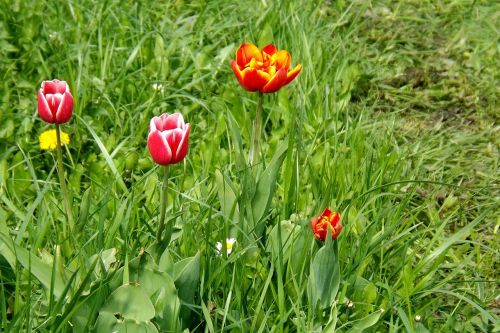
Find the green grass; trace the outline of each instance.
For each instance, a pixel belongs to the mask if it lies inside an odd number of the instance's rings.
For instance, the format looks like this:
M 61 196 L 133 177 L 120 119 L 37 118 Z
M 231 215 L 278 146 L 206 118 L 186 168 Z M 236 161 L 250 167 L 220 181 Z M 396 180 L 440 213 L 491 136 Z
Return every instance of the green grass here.
M 182 317 L 175 329 L 202 332 L 400 332 L 498 332 L 499 234 L 500 219 L 498 77 L 499 6 L 489 1 L 316 1 L 173 1 L 169 2 L 73 1 L 54 3 L 0 0 L 0 167 L 0 314 L 3 332 L 82 332 L 96 330 L 97 315 L 126 317 L 135 301 L 147 318 L 139 320 L 160 329 Z M 246 166 L 257 96 L 240 88 L 229 65 L 239 44 L 247 40 L 262 46 L 271 41 L 292 54 L 292 65 L 302 62 L 303 70 L 295 81 L 275 94 L 265 95 L 263 147 L 265 165 L 270 165 L 276 151 L 287 146 L 278 178 L 260 189 L 276 188 L 260 239 L 247 218 L 255 209 L 253 173 L 263 170 Z M 63 157 L 77 225 L 68 242 L 61 233 L 65 218 L 53 154 L 39 151 L 38 135 L 48 127 L 36 115 L 36 92 L 41 82 L 55 78 L 67 80 L 75 97 L 74 118 L 62 128 L 72 139 Z M 155 246 L 161 173 L 145 148 L 150 117 L 178 111 L 192 126 L 189 152 L 185 162 L 170 168 L 168 217 L 177 224 L 170 251 L 161 258 Z M 339 211 L 345 228 L 335 244 L 341 283 L 332 303 L 319 312 L 314 308 L 307 288 L 315 255 L 326 246 L 315 241 L 308 222 L 327 206 Z M 231 236 L 238 240 L 230 256 L 219 256 L 214 243 Z M 173 308 L 159 316 L 160 300 L 168 299 Z M 134 280 L 150 291 L 148 300 L 142 300 Z M 153 293 L 156 285 L 163 285 L 166 298 Z M 156 306 L 151 317 L 145 306 L 150 301 Z M 153 83 L 163 84 L 163 91 L 154 91 Z M 141 330 L 130 322 L 129 332 Z

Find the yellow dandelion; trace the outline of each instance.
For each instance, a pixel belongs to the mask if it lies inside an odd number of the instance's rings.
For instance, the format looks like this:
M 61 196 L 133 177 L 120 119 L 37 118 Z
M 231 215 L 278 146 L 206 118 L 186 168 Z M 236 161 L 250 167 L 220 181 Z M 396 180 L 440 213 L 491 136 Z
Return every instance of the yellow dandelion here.
M 57 148 L 57 141 L 56 130 L 53 129 L 42 132 L 39 137 L 40 149 L 45 150 L 53 150 Z M 61 143 L 62 145 L 66 145 L 70 143 L 70 139 L 68 134 L 62 131 L 60 132 L 61 136 Z

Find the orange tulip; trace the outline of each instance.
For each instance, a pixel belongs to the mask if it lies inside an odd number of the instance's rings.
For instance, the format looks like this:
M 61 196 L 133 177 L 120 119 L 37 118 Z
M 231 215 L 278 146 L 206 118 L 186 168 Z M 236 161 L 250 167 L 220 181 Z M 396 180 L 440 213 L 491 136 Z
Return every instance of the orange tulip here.
M 238 49 L 236 53 L 236 60 L 231 61 L 231 67 L 239 82 L 246 90 L 251 92 L 258 91 L 262 93 L 273 93 L 289 83 L 298 75 L 302 68 L 301 63 L 290 71 L 291 59 L 290 54 L 285 50 L 277 50 L 273 44 L 269 44 L 261 50 L 251 43 L 244 43 Z
M 333 212 L 327 207 L 319 217 L 314 217 L 311 221 L 311 226 L 315 236 L 319 240 L 324 241 L 326 238 L 328 227 L 329 225 L 332 239 L 336 239 L 340 234 L 342 230 L 342 225 L 340 221 L 340 216 L 338 212 Z

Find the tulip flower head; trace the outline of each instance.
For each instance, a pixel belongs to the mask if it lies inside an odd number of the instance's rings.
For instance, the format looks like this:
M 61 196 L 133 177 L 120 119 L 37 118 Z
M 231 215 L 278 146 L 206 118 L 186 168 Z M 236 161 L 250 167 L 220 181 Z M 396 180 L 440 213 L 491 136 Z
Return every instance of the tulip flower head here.
M 190 127 L 189 123 L 185 123 L 181 113 L 174 113 L 170 115 L 165 113 L 160 116 L 153 117 L 150 122 L 150 129 L 147 142 L 149 150 L 154 161 L 158 164 L 166 166 L 166 165 L 175 164 L 183 160 L 187 154 L 189 141 Z
M 43 131 L 39 137 L 40 150 L 54 150 L 56 149 L 58 145 L 57 140 L 57 134 L 55 129 L 50 129 L 52 130 Z M 61 145 L 66 145 L 70 143 L 70 139 L 68 134 L 62 131 L 61 132 Z
M 43 81 L 38 92 L 38 115 L 46 122 L 60 124 L 67 122 L 71 119 L 73 112 L 73 98 L 68 85 L 65 81 L 55 80 L 49 81 Z
M 337 238 L 341 232 L 343 227 L 340 221 L 340 216 L 338 212 L 333 212 L 327 207 L 319 217 L 314 217 L 311 221 L 311 226 L 315 236 L 318 240 L 325 241 L 327 234 L 328 226 L 330 229 L 330 233 L 333 240 Z
M 258 91 L 262 93 L 270 93 L 275 92 L 292 81 L 298 75 L 302 68 L 301 63 L 290 71 L 291 59 L 290 54 L 285 50 L 279 50 L 272 44 L 267 45 L 261 50 L 251 43 L 243 43 L 236 52 L 236 60 L 232 60 L 231 67 L 239 82 L 246 90 L 251 92 Z

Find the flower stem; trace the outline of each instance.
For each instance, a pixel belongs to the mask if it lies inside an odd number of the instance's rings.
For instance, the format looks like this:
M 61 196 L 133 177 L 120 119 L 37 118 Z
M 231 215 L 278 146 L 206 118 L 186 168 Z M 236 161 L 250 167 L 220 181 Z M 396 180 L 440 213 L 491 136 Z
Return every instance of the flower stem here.
M 260 152 L 260 142 L 261 134 L 262 120 L 263 98 L 264 97 L 263 93 L 259 93 L 259 97 L 256 112 L 254 123 L 253 141 L 252 143 L 250 165 L 252 166 L 258 163 Z
M 160 196 L 161 205 L 160 208 L 160 213 L 159 226 L 157 236 L 157 242 L 161 244 L 163 231 L 165 227 L 166 212 L 167 206 L 168 196 L 167 198 L 168 190 L 169 166 L 163 166 L 163 179 Z M 167 246 L 170 241 L 172 230 L 171 223 L 168 223 L 167 228 L 165 241 Z
M 74 225 L 72 206 L 70 200 L 69 193 L 66 185 L 62 157 L 62 149 L 61 136 L 60 125 L 56 123 L 57 152 L 57 169 L 59 177 L 60 185 L 63 198 L 63 202 L 67 216 L 67 220 L 70 232 L 72 232 Z M 66 228 L 64 225 L 65 235 L 66 233 Z

